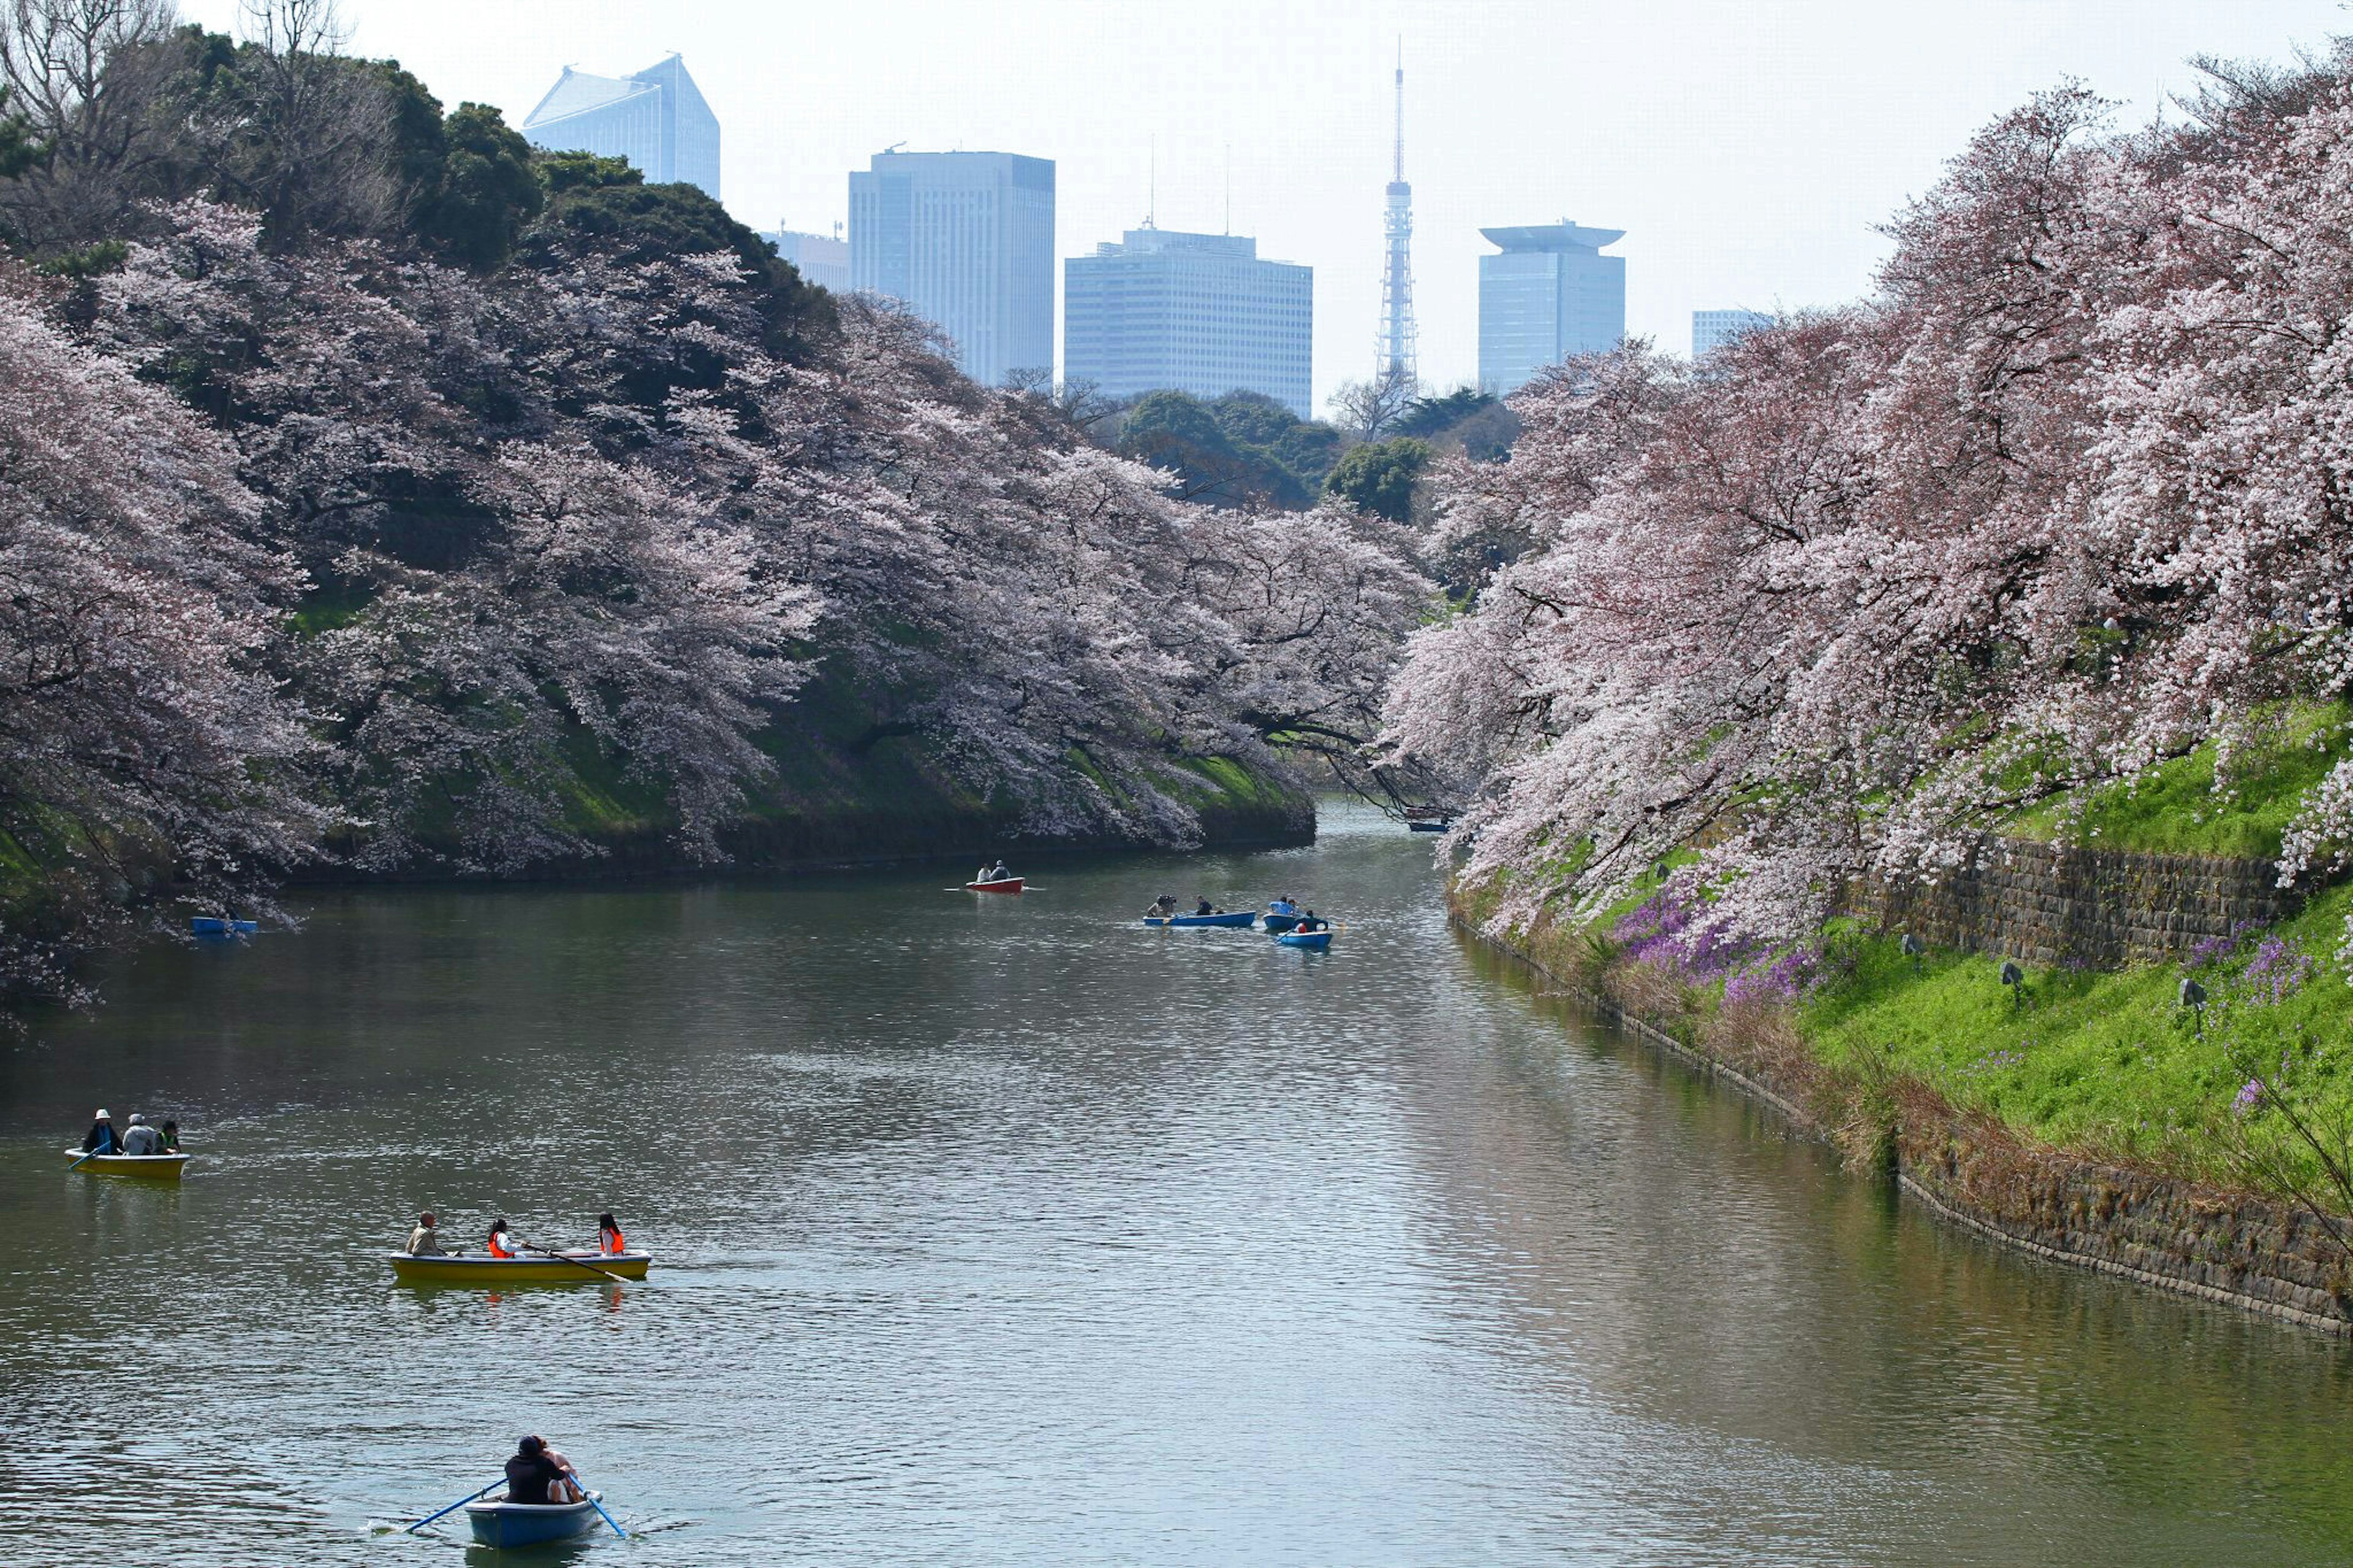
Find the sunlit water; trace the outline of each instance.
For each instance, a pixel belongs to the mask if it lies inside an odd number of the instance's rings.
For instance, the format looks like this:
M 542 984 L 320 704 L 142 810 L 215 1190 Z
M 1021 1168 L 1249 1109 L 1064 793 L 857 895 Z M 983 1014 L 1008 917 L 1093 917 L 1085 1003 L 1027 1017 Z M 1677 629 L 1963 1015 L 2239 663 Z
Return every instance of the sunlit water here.
M 150 956 L 107 979 L 111 1005 L 0 1058 L 0 1563 L 459 1563 L 463 1525 L 409 1537 L 389 1530 L 491 1479 L 518 1432 L 542 1430 L 605 1489 L 632 1538 L 576 1549 L 609 1563 L 2310 1563 L 2353 1557 L 2352 1358 L 2331 1342 L 2006 1256 L 1936 1226 L 1724 1096 L 1597 1029 L 1445 929 L 1425 841 L 1341 811 L 1315 849 L 1250 856 L 1046 862 L 1023 899 L 950 894 L 940 870 L 691 886 L 326 894 L 301 933 Z M 375 1258 L 426 1205 L 468 1238 L 501 1214 L 533 1238 L 585 1240 L 607 1206 L 658 1259 L 647 1284 L 487 1293 L 398 1289 Z M 66 1174 L 59 1155 L 98 1104 L 178 1116 L 199 1159 L 178 1192 Z M 1293 952 L 1250 932 L 1146 932 L 1132 917 L 1159 891 L 1238 902 L 1289 890 L 1349 923 L 1328 954 Z

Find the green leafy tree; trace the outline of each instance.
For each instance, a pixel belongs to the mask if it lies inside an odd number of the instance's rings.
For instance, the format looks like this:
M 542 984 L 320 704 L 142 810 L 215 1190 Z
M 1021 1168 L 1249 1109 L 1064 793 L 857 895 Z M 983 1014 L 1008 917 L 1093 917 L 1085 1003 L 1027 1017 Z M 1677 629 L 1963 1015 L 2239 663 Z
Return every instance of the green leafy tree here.
M 431 182 L 418 188 L 413 220 L 417 236 L 459 263 L 480 272 L 492 271 L 507 260 L 523 226 L 545 209 L 547 196 L 533 169 L 533 149 L 517 132 L 506 126 L 499 109 L 466 102 L 441 122 L 445 151 Z
M 1366 512 L 1400 523 L 1409 520 L 1415 484 L 1430 463 L 1432 449 L 1428 442 L 1410 437 L 1357 446 L 1344 456 L 1325 480 L 1324 494 L 1349 500 Z

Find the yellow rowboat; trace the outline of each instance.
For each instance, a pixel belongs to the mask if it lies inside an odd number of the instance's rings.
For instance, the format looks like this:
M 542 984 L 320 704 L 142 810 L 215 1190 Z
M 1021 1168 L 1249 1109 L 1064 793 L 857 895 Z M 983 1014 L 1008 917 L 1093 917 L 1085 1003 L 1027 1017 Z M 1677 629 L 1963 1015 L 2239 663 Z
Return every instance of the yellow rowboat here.
M 396 1281 L 405 1284 L 491 1288 L 524 1284 L 584 1284 L 615 1277 L 632 1280 L 645 1279 L 651 1255 L 637 1251 L 610 1255 L 589 1251 L 568 1251 L 557 1257 L 533 1255 L 503 1259 L 482 1254 L 414 1255 L 392 1251 L 380 1256 L 392 1266 Z
M 64 1151 L 69 1161 L 79 1162 L 76 1169 L 90 1174 L 176 1183 L 180 1181 L 188 1157 L 185 1153 L 143 1155 L 94 1154 L 83 1159 L 83 1150 L 69 1148 Z

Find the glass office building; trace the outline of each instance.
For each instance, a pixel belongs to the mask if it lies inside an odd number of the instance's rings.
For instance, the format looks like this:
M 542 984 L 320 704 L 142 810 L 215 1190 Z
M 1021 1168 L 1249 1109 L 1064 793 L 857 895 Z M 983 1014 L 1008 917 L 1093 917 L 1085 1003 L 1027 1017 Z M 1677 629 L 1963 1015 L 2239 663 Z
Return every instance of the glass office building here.
M 720 198 L 720 125 L 676 53 L 660 63 L 623 79 L 604 78 L 565 68 L 560 80 L 521 123 L 521 133 L 534 145 L 551 151 L 575 151 L 625 158 L 651 184 L 685 183 L 698 186 L 715 200 Z
M 1481 231 L 1502 253 L 1480 258 L 1479 376 L 1482 389 L 1501 395 L 1517 389 L 1545 369 L 1572 354 L 1607 351 L 1620 342 L 1625 333 L 1625 259 L 1599 254 L 1600 248 L 1623 237 L 1624 231 L 1590 228 L 1564 220 L 1550 226 L 1486 228 Z
M 1773 318 L 1766 314 L 1741 309 L 1694 310 L 1692 314 L 1692 357 L 1697 361 L 1750 331 L 1771 324 Z
M 849 265 L 852 288 L 899 300 L 943 330 L 954 342 L 958 367 L 983 384 L 1000 384 L 1017 373 L 1051 373 L 1053 367 L 1055 163 L 1050 160 L 1000 153 L 884 153 L 873 155 L 869 170 L 849 174 Z
M 1273 396 L 1303 419 L 1312 417 L 1313 271 L 1308 266 L 1259 258 L 1252 237 L 1167 232 L 1148 226 L 1064 263 L 1064 377 L 1092 383 L 1104 395 L 1119 398 L 1166 388 L 1209 398 L 1240 389 Z
M 779 258 L 794 265 L 805 281 L 835 292 L 847 292 L 850 288 L 848 242 L 838 235 L 831 237 L 781 228 L 776 231 L 762 231 L 760 237 L 776 247 Z

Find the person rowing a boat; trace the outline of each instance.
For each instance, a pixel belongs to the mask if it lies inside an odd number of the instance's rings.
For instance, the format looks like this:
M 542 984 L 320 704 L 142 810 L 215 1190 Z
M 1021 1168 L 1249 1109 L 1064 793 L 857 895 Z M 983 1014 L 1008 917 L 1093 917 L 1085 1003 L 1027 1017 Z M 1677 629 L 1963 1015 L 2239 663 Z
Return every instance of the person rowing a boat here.
M 544 1506 L 577 1502 L 582 1495 L 571 1463 L 564 1456 L 549 1447 L 542 1437 L 534 1434 L 521 1438 L 516 1453 L 504 1466 L 508 1487 L 507 1502 Z
M 81 1146 L 86 1154 L 112 1155 L 120 1151 L 121 1143 L 107 1110 L 100 1108 L 96 1111 L 94 1121 Z
M 512 1235 L 508 1221 L 501 1217 L 491 1226 L 486 1240 L 487 1250 L 493 1258 L 511 1259 L 518 1256 L 520 1245 Z
M 405 1249 L 410 1256 L 445 1256 L 445 1251 L 438 1240 L 437 1216 L 429 1210 L 418 1215 L 418 1222 L 409 1234 Z
M 1208 917 L 1220 911 L 1214 910 L 1210 901 L 1205 897 L 1198 897 L 1195 912 L 1196 917 Z

